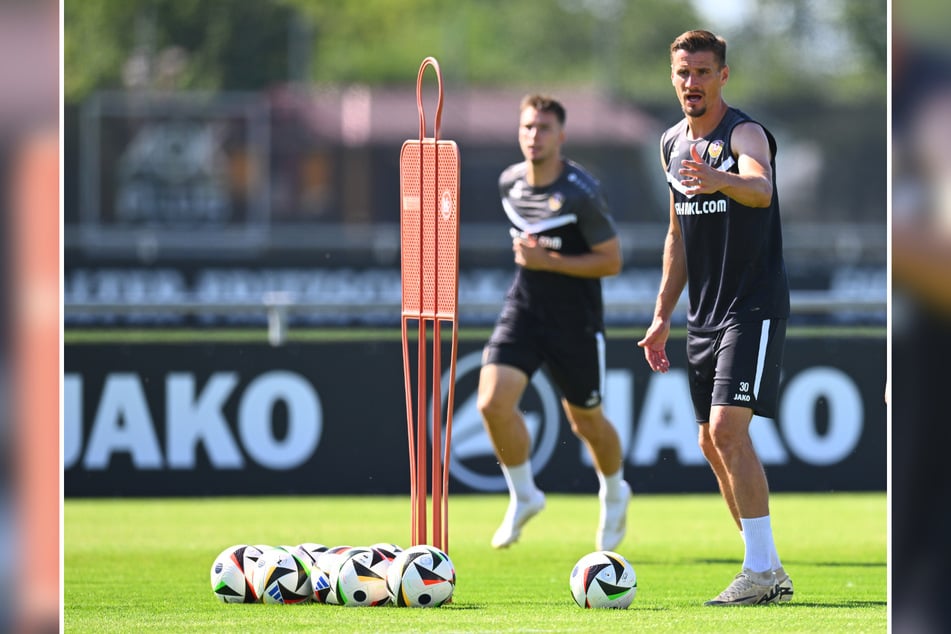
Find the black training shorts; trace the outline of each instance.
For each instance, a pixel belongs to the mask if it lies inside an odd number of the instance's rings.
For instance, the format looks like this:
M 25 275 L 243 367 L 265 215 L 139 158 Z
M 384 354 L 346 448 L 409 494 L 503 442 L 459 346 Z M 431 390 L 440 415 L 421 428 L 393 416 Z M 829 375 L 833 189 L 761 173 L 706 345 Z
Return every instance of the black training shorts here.
M 756 415 L 772 418 L 776 416 L 779 386 L 786 330 L 786 319 L 773 319 L 764 321 L 731 324 L 713 332 L 687 332 L 687 354 L 690 391 L 698 423 L 709 423 L 711 405 L 729 405 L 751 408 Z
M 544 364 L 563 397 L 574 406 L 588 408 L 600 405 L 603 391 L 603 379 L 605 371 L 605 340 L 602 332 L 583 327 L 559 328 L 546 324 L 526 311 L 507 305 L 501 315 L 490 338 L 483 351 L 482 364 L 498 364 L 512 366 L 519 369 L 530 377 Z

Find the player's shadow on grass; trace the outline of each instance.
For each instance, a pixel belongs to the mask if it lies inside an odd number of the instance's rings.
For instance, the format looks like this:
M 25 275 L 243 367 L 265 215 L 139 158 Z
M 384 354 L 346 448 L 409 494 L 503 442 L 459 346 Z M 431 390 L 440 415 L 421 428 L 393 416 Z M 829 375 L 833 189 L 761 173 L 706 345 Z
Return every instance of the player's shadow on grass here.
M 782 609 L 800 608 L 849 609 L 875 608 L 887 606 L 887 600 L 862 600 L 831 602 L 812 602 L 799 600 L 796 596 L 792 600 L 787 603 L 779 604 Z
M 782 561 L 784 568 L 791 569 L 798 565 L 807 566 L 834 567 L 853 567 L 876 568 L 883 568 L 887 567 L 887 562 L 870 562 L 864 561 L 856 562 L 834 561 L 812 561 L 790 560 L 785 559 Z M 737 564 L 737 559 L 699 558 L 701 559 L 694 559 L 692 563 L 701 564 Z

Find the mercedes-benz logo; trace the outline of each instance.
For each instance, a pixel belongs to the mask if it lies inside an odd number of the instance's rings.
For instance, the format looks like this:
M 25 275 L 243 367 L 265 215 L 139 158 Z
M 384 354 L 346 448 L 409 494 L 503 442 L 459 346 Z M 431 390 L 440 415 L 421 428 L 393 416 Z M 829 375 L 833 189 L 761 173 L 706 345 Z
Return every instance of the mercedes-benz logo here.
M 473 489 L 481 491 L 506 491 L 506 483 L 494 455 L 494 451 L 477 408 L 478 377 L 481 366 L 482 350 L 471 353 L 457 360 L 455 402 L 450 453 L 450 473 L 457 479 Z M 535 373 L 522 399 L 521 405 L 524 418 L 532 439 L 531 463 L 533 472 L 537 474 L 547 465 L 556 448 L 560 425 L 560 402 L 555 390 L 544 373 L 540 371 Z M 447 368 L 441 378 L 441 397 L 443 411 L 447 405 L 450 375 Z M 433 410 L 430 402 L 429 419 L 431 429 Z

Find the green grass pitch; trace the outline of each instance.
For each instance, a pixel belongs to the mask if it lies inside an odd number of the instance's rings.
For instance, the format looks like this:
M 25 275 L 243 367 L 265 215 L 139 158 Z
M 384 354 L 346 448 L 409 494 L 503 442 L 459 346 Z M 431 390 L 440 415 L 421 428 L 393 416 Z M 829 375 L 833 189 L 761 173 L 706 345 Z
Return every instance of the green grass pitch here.
M 617 550 L 631 561 L 638 575 L 638 594 L 629 610 L 583 610 L 575 605 L 568 591 L 568 577 L 575 560 L 592 550 L 598 510 L 596 494 L 586 495 L 549 495 L 547 509 L 525 527 L 520 542 L 507 550 L 495 551 L 487 544 L 508 502 L 504 495 L 457 495 L 450 498 L 450 553 L 458 576 L 453 602 L 438 609 L 358 608 L 315 604 L 290 606 L 222 604 L 213 596 L 209 581 L 210 564 L 223 548 L 238 543 L 360 545 L 386 541 L 408 546 L 410 509 L 408 497 L 293 497 L 169 499 L 66 499 L 64 503 L 64 619 L 67 632 L 615 632 L 887 632 L 887 505 L 885 493 L 773 494 L 771 513 L 780 555 L 795 584 L 795 598 L 789 604 L 734 608 L 705 608 L 702 602 L 716 595 L 740 568 L 743 543 L 718 495 L 635 496 L 629 510 L 628 536 Z

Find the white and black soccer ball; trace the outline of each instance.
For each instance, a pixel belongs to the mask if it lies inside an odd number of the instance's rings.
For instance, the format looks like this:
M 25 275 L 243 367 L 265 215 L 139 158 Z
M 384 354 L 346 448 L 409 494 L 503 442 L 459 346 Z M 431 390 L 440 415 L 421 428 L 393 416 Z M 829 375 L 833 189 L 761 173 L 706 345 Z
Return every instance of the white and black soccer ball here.
M 377 548 L 355 548 L 348 551 L 343 557 L 338 568 L 333 575 L 334 583 L 332 592 L 338 604 L 351 607 L 381 606 L 389 602 L 386 578 L 387 571 L 391 564 L 392 558 Z
M 438 607 L 451 600 L 456 585 L 456 575 L 453 563 L 444 551 L 429 545 L 415 545 L 398 553 L 387 570 L 387 587 L 390 598 L 394 605 L 401 607 Z
M 338 578 L 342 565 L 349 557 L 362 552 L 370 552 L 370 547 L 337 546 L 329 549 L 318 558 L 318 565 L 326 574 L 329 586 L 329 592 L 327 592 L 324 603 L 335 605 L 341 605 L 340 598 L 337 593 L 338 583 Z
M 327 551 L 328 547 L 319 543 L 305 542 L 298 545 L 297 548 L 302 550 L 308 554 L 313 563 L 316 563 L 317 558 L 323 553 Z
M 595 551 L 580 558 L 573 568 L 569 580 L 570 591 L 576 603 L 582 608 L 604 608 L 625 609 L 629 607 L 637 593 L 637 582 L 635 570 L 627 559 L 620 554 L 610 551 Z
M 338 567 L 342 558 L 342 554 L 354 547 L 347 545 L 339 545 L 327 548 L 323 551 L 318 553 L 315 559 L 315 564 L 329 575 L 331 571 Z
M 237 544 L 224 549 L 215 559 L 210 569 L 210 579 L 212 591 L 219 600 L 225 603 L 257 603 L 258 598 L 245 572 L 246 552 L 250 549 L 257 551 L 256 547 L 243 544 Z
M 328 603 L 329 596 L 331 591 L 329 576 L 319 565 L 315 564 L 311 569 L 310 575 L 313 592 L 313 601 L 317 603 Z
M 313 590 L 310 573 L 310 567 L 298 556 L 282 548 L 273 548 L 262 553 L 255 566 L 252 576 L 252 583 L 256 594 L 264 603 L 275 604 L 289 604 L 306 603 L 313 600 Z
M 273 546 L 266 544 L 249 545 L 244 552 L 244 566 L 245 574 L 249 582 L 253 584 L 252 577 L 257 561 L 264 552 L 273 548 Z
M 312 543 L 303 543 L 294 546 L 288 545 L 279 546 L 283 549 L 294 555 L 304 563 L 309 573 L 312 567 L 316 565 L 317 557 L 326 550 L 326 546 Z
M 392 561 L 396 555 L 402 552 L 403 548 L 397 544 L 385 542 L 379 542 L 371 545 L 370 547 L 378 550 L 386 556 Z

